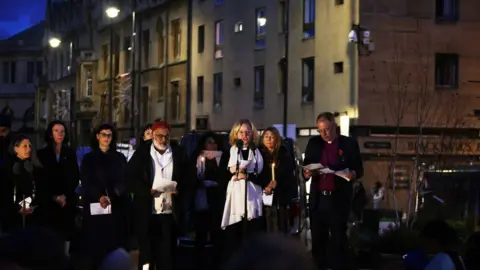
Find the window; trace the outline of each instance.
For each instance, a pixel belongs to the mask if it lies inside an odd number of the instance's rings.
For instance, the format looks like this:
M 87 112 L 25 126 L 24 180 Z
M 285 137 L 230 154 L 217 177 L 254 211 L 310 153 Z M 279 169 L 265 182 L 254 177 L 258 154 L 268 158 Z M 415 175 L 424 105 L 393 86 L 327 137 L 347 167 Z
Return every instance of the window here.
M 219 21 L 218 20 L 215 24 L 215 42 L 214 55 L 215 59 L 222 58 L 223 56 L 223 44 L 224 40 L 223 33 L 224 28 L 223 24 L 223 20 Z
M 157 47 L 158 59 L 158 65 L 160 65 L 164 63 L 165 61 L 165 29 L 163 21 L 160 17 L 157 21 L 157 35 L 158 43 Z
M 15 82 L 16 84 L 16 62 L 10 62 L 10 83 L 14 84 Z
M 213 110 L 216 111 L 220 110 L 222 107 L 222 102 L 223 82 L 223 77 L 222 73 L 215 73 L 213 76 L 213 84 L 214 82 L 213 88 L 214 86 L 213 93 Z
M 149 90 L 148 86 L 143 86 L 141 89 L 141 94 L 140 92 L 141 98 L 141 119 L 143 124 L 148 122 L 149 120 Z
M 338 62 L 334 63 L 334 73 L 336 74 L 343 73 L 343 62 Z
M 102 56 L 103 72 L 105 77 L 107 76 L 108 72 L 108 68 L 109 48 L 107 44 L 103 44 L 105 45 L 102 45 Z
M 180 19 L 177 19 L 172 21 L 172 39 L 173 45 L 172 43 L 173 52 L 173 56 L 174 60 L 179 60 L 181 56 L 181 28 Z
M 10 64 L 7 60 L 6 62 L 3 62 L 2 73 L 3 71 L 3 83 L 6 84 L 10 83 L 10 79 L 9 74 L 10 74 L 9 70 L 10 68 Z
M 121 46 L 120 42 L 121 40 L 119 35 L 115 33 L 114 38 L 114 76 L 116 76 L 120 74 L 120 50 Z
M 204 52 L 205 42 L 205 27 L 204 25 L 200 25 L 198 28 L 198 42 L 197 40 L 198 50 L 197 48 L 198 53 L 202 53 Z
M 35 63 L 32 61 L 28 61 L 27 64 L 27 82 L 28 84 L 32 84 L 34 82 L 35 70 Z
M 177 81 L 173 81 L 175 82 L 171 82 L 172 93 L 171 96 L 171 118 L 175 120 L 181 119 L 180 118 L 181 106 L 180 91 L 179 86 L 179 82 Z
M 459 1 L 457 0 L 436 0 L 436 19 L 439 21 L 457 21 L 459 16 Z
M 197 76 L 197 103 L 203 103 L 204 99 L 204 78 L 203 76 L 199 76 L 198 78 Z
M 92 67 L 89 66 L 85 68 L 85 76 L 86 80 L 85 91 L 85 96 L 89 97 L 93 96 L 93 80 Z
M 39 77 L 43 76 L 43 63 L 42 61 L 38 61 L 37 60 L 35 69 L 36 73 L 36 76 Z
M 124 68 L 124 72 L 126 73 L 132 70 L 131 51 L 131 37 L 124 37 L 123 44 Z
M 236 33 L 244 31 L 243 30 L 243 23 L 241 22 L 237 22 L 234 27 L 234 30 Z
M 303 8 L 303 17 L 304 21 L 303 22 L 303 26 L 304 38 L 307 38 L 315 36 L 315 0 L 303 0 L 304 5 Z
M 255 16 L 256 22 L 256 33 L 255 31 L 256 36 L 255 43 L 257 48 L 261 48 L 265 47 L 266 30 L 266 26 L 267 20 L 265 12 L 266 10 L 263 6 L 262 8 L 258 8 L 256 11 L 256 18 Z
M 265 88 L 265 71 L 264 66 L 258 66 L 254 68 L 255 89 L 254 90 L 254 108 L 257 109 L 263 109 L 264 107 L 265 95 L 264 96 Z
M 308 58 L 302 59 L 302 103 L 309 103 L 313 102 L 314 98 L 314 58 L 312 57 Z
M 436 88 L 445 89 L 445 88 L 450 89 L 454 89 L 458 88 L 458 68 L 459 56 L 456 54 L 435 54 L 435 84 Z
M 344 4 L 344 0 L 335 0 L 335 5 L 343 5 Z
M 145 29 L 147 30 L 143 30 L 142 34 L 143 56 L 143 68 L 146 69 L 150 67 L 149 59 L 150 57 L 150 33 L 149 29 Z

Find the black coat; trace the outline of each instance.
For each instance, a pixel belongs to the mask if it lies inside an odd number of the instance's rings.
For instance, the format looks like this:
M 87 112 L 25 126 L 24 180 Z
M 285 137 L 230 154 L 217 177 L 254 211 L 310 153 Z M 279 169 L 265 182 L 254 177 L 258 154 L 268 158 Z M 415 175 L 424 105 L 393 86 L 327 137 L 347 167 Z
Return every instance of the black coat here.
M 273 202 L 281 206 L 285 206 L 291 203 L 293 199 L 298 196 L 298 189 L 297 180 L 295 176 L 295 161 L 286 151 L 285 147 L 281 146 L 277 153 L 270 153 L 266 148 L 262 147 L 260 148 L 263 160 L 264 160 L 264 167 L 259 176 L 262 180 L 264 182 L 270 183 L 272 179 L 272 173 L 271 166 L 272 162 L 275 162 L 275 174 L 277 185 L 274 191 Z
M 150 223 L 150 219 L 152 215 L 153 197 L 151 193 L 154 177 L 154 162 L 150 154 L 151 146 L 151 142 L 141 146 L 136 150 L 129 162 L 126 175 L 128 182 L 128 190 L 133 194 L 132 211 L 133 229 L 136 236 L 140 238 L 148 236 Z M 183 222 L 185 213 L 185 204 L 182 202 L 185 198 L 187 190 L 185 179 L 188 173 L 186 157 L 182 148 L 178 146 L 171 145 L 173 162 L 173 171 L 172 180 L 177 182 L 177 194 L 173 196 L 172 201 L 173 214 L 177 223 L 183 226 Z
M 26 221 L 26 226 L 39 225 L 44 224 L 46 210 L 43 203 L 46 201 L 44 188 L 46 187 L 44 180 L 44 170 L 38 164 L 34 165 L 30 160 L 21 160 L 16 157 L 11 157 L 6 159 L 3 165 L 3 174 L 0 183 L 0 205 L 2 221 L 2 230 L 7 233 L 22 228 L 22 216 L 18 211 L 23 207 L 19 204 L 24 198 L 33 197 L 31 205 L 36 207 L 33 214 L 27 216 Z
M 83 218 L 83 232 L 87 250 L 95 256 L 100 256 L 105 254 L 116 248 L 125 246 L 128 238 L 127 230 L 125 202 L 128 198 L 125 188 L 125 182 L 124 171 L 127 162 L 125 156 L 117 151 L 111 150 L 107 152 L 103 152 L 99 149 L 95 149 L 84 156 L 80 170 L 80 176 L 82 184 L 82 200 L 84 201 Z M 111 201 L 111 215 L 98 215 L 92 216 L 90 212 L 90 203 L 99 203 L 101 196 L 108 196 Z
M 339 164 L 335 167 L 330 168 L 333 170 L 342 170 L 347 168 L 356 172 L 356 179 L 360 179 L 363 175 L 364 171 L 363 166 L 362 159 L 357 141 L 353 138 L 342 136 L 338 136 L 338 144 Z M 306 147 L 304 160 L 303 164 L 306 165 L 316 163 L 321 163 L 323 150 L 325 142 L 320 136 L 315 136 L 310 139 Z M 340 177 L 335 176 L 334 183 L 335 193 L 344 198 L 341 201 L 345 202 L 344 206 L 349 208 L 353 194 L 352 181 L 347 181 Z M 311 181 L 310 197 L 309 200 L 311 209 L 312 211 L 316 203 L 318 193 L 316 181 Z M 338 204 L 337 207 L 341 207 Z
M 48 215 L 47 226 L 69 240 L 74 231 L 75 225 L 75 215 L 78 198 L 75 192 L 79 182 L 80 175 L 75 151 L 71 148 L 65 147 L 61 149 L 60 157 L 58 161 L 53 147 L 48 146 L 38 151 L 38 157 L 45 171 L 45 182 L 46 186 L 45 190 L 46 194 L 44 195 L 47 199 L 46 203 L 44 207 L 48 210 Z M 66 199 L 66 205 L 62 208 L 55 200 L 55 196 L 65 195 Z

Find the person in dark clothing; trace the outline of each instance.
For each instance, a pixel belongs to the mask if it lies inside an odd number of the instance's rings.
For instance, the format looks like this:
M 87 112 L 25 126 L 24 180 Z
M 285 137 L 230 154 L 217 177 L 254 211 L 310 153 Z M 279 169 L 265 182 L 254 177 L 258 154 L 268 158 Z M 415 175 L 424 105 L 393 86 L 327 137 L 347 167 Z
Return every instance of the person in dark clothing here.
M 269 127 L 263 131 L 260 141 L 261 143 L 260 148 L 264 162 L 268 167 L 258 176 L 270 184 L 265 189 L 265 195 L 273 195 L 272 205 L 265 206 L 265 215 L 267 228 L 267 232 L 275 233 L 277 232 L 285 234 L 289 233 L 289 221 L 287 207 L 298 194 L 297 185 L 294 172 L 295 168 L 295 162 L 287 152 L 285 148 L 282 144 L 282 139 L 278 130 L 274 127 Z M 272 169 L 274 172 L 272 176 Z
M 57 120 L 50 123 L 47 128 L 44 139 L 47 146 L 38 151 L 38 157 L 45 170 L 46 176 L 45 182 L 46 186 L 45 191 L 45 197 L 49 198 L 44 206 L 47 211 L 45 219 L 46 225 L 66 241 L 66 252 L 69 253 L 69 243 L 70 239 L 73 235 L 75 227 L 75 215 L 78 199 L 75 191 L 79 182 L 79 170 L 75 151 L 69 147 L 69 141 L 66 127 L 63 122 Z
M 133 195 L 133 225 L 135 235 L 138 239 L 139 249 L 139 260 L 138 269 L 152 269 L 173 270 L 178 227 L 182 226 L 185 205 L 182 202 L 187 190 L 184 186 L 188 170 L 186 170 L 187 165 L 185 155 L 182 148 L 170 145 L 170 125 L 163 121 L 156 121 L 152 127 L 153 136 L 152 143 L 138 148 L 130 160 L 127 168 L 128 189 Z
M 271 179 L 260 178 L 259 175 L 263 170 L 264 164 L 262 156 L 260 152 L 256 147 L 259 141 L 258 132 L 251 121 L 247 119 L 243 119 L 236 122 L 232 128 L 229 137 L 230 147 L 230 156 L 228 164 L 228 169 L 231 175 L 231 180 L 228 182 L 225 207 L 221 225 L 226 231 L 226 256 L 227 258 L 241 246 L 241 243 L 251 236 L 264 231 L 263 206 L 262 199 L 263 191 L 267 186 Z M 245 213 L 245 186 L 247 186 L 247 213 Z
M 220 227 L 225 203 L 226 186 L 230 178 L 230 174 L 226 169 L 229 158 L 228 152 L 222 148 L 223 144 L 220 137 L 212 132 L 207 132 L 199 139 L 197 147 L 194 152 L 190 161 L 191 173 L 190 179 L 197 180 L 192 185 L 194 190 L 190 193 L 191 211 L 193 213 L 195 228 L 195 242 L 197 267 L 202 268 L 206 268 L 206 253 L 205 247 L 207 244 L 209 234 L 213 248 L 214 260 L 214 267 L 219 267 L 222 253 L 222 231 Z
M 43 182 L 45 180 L 44 171 L 40 163 L 36 157 L 29 138 L 23 135 L 20 135 L 12 141 L 11 151 L 12 155 L 5 161 L 4 166 L 0 190 L 0 206 L 2 217 L 3 233 L 9 233 L 25 227 L 36 226 L 40 225 L 46 209 L 43 207 L 45 199 L 44 195 L 46 194 L 44 190 L 45 186 Z
M 350 212 L 353 193 L 352 183 L 363 176 L 363 165 L 358 144 L 355 139 L 337 134 L 338 127 L 335 121 L 335 117 L 332 113 L 326 112 L 318 116 L 316 122 L 320 136 L 311 137 L 306 147 L 303 166 L 320 164 L 334 171 L 342 171 L 346 174 L 342 177 L 332 173 L 324 174 L 314 169 L 310 170 L 305 169 L 303 173 L 306 180 L 312 178 L 309 201 L 310 205 L 310 219 L 312 239 L 312 254 L 318 265 L 319 269 L 328 269 L 327 262 L 331 257 L 331 269 L 348 269 L 350 260 L 347 255 L 347 223 Z M 332 256 L 326 257 L 327 247 L 331 245 Z
M 106 255 L 115 249 L 127 246 L 128 234 L 126 217 L 125 200 L 129 200 L 126 191 L 126 184 L 123 172 L 126 166 L 127 161 L 124 155 L 116 151 L 116 132 L 113 126 L 109 124 L 102 124 L 95 130 L 92 142 L 92 151 L 83 158 L 80 171 L 83 189 L 82 194 L 85 206 L 83 214 L 83 226 L 85 243 L 85 247 L 90 257 L 95 268 L 98 268 Z M 105 210 L 100 212 L 100 208 Z M 96 211 L 93 214 L 92 209 Z

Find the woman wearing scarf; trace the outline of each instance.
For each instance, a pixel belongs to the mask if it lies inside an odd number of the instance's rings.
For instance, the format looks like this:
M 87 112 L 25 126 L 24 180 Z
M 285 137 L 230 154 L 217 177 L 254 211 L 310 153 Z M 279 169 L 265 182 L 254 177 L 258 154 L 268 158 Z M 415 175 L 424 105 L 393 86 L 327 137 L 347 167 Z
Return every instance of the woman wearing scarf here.
M 45 170 L 46 176 L 45 182 L 46 186 L 45 193 L 45 197 L 50 198 L 46 202 L 45 208 L 48 209 L 46 225 L 66 241 L 66 252 L 68 255 L 69 249 L 69 241 L 73 234 L 75 226 L 75 213 L 77 205 L 77 196 L 75 192 L 79 182 L 79 170 L 75 151 L 70 147 L 66 127 L 63 122 L 56 120 L 49 124 L 45 133 L 45 139 L 46 147 L 38 151 L 38 157 Z
M 282 139 L 278 130 L 274 127 L 269 127 L 263 133 L 261 137 L 261 142 L 260 149 L 266 169 L 263 170 L 259 177 L 265 182 L 269 183 L 264 192 L 266 196 L 271 196 L 264 200 L 267 232 L 271 232 L 289 234 L 289 223 L 287 207 L 298 194 L 296 181 L 294 172 L 295 166 L 295 162 L 287 152 L 286 148 L 282 144 Z
M 81 177 L 83 189 L 84 211 L 83 226 L 87 248 L 89 254 L 95 269 L 99 267 L 105 256 L 115 249 L 125 246 L 127 240 L 125 200 L 126 195 L 123 171 L 127 163 L 124 155 L 116 151 L 116 133 L 114 128 L 109 124 L 103 124 L 95 130 L 92 142 L 92 152 L 86 154 L 82 161 L 81 168 Z
M 224 151 L 223 146 L 224 145 L 219 136 L 212 132 L 208 132 L 201 137 L 199 141 L 196 149 L 192 156 L 193 170 L 193 177 L 196 181 L 193 186 L 195 190 L 192 194 L 192 211 L 194 215 L 195 229 L 196 235 L 195 239 L 197 268 L 206 268 L 205 261 L 206 254 L 205 249 L 209 235 L 213 247 L 214 259 L 214 265 L 219 267 L 222 251 L 221 230 L 220 225 L 222 218 L 223 210 L 225 203 L 225 197 L 226 187 L 230 177 L 229 171 L 225 170 L 227 166 L 229 158 L 228 152 Z
M 0 190 L 0 197 L 1 203 L 0 208 L 2 212 L 2 228 L 4 233 L 9 233 L 22 228 L 38 225 L 44 219 L 45 209 L 42 209 L 45 199 L 42 195 L 46 193 L 41 190 L 45 187 L 44 182 L 44 171 L 40 163 L 36 158 L 30 139 L 24 135 L 20 135 L 12 140 L 12 145 L 10 150 L 13 155 L 5 161 L 4 166 Z
M 229 253 L 234 252 L 246 238 L 261 231 L 264 227 L 262 208 L 263 208 L 262 197 L 264 188 L 270 183 L 257 176 L 262 172 L 264 166 L 263 159 L 260 152 L 256 147 L 259 139 L 258 132 L 250 120 L 244 119 L 236 122 L 231 130 L 229 137 L 230 147 L 230 156 L 227 168 L 231 174 L 231 179 L 228 184 L 227 189 L 227 195 L 221 225 L 222 229 L 226 229 Z M 247 201 L 246 203 L 247 213 L 245 213 L 245 185 L 247 188 Z

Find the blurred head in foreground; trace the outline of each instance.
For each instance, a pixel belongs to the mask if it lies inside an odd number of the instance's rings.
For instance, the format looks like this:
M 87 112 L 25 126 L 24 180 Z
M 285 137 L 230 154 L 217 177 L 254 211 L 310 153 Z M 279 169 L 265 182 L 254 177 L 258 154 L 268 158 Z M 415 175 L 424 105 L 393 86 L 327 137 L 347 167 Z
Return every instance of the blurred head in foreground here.
M 270 234 L 263 234 L 251 238 L 227 264 L 224 268 L 226 270 L 295 270 L 299 269 L 306 270 L 314 270 L 315 268 L 310 254 L 298 239 Z

